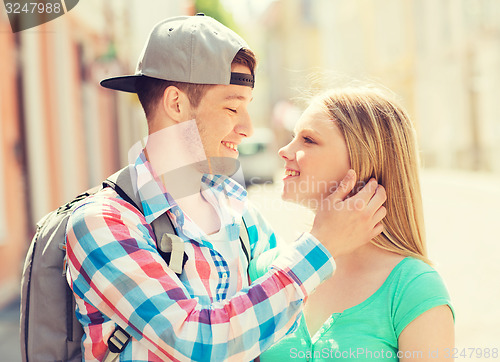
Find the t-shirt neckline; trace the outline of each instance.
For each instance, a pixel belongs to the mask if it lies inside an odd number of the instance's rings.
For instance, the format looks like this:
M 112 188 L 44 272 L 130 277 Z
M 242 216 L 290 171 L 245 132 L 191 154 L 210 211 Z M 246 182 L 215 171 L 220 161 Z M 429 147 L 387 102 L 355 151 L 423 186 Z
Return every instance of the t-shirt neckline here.
M 375 292 L 362 302 L 354 306 L 344 310 L 343 312 L 333 313 L 329 316 L 318 331 L 311 337 L 310 333 L 304 318 L 304 324 L 306 332 L 310 339 L 313 344 L 317 342 L 321 337 L 334 323 L 338 319 L 343 316 L 354 314 L 375 300 L 391 282 L 397 271 L 409 260 L 413 258 L 409 257 L 405 257 L 394 267 L 383 283 Z

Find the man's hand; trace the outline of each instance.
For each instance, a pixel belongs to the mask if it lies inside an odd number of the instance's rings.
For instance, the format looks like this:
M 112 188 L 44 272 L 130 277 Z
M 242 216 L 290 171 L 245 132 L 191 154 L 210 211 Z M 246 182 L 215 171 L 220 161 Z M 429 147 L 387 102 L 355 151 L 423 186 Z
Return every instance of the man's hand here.
M 383 231 L 381 221 L 386 215 L 387 211 L 383 204 L 386 200 L 385 189 L 372 178 L 357 194 L 349 198 L 345 199 L 356 184 L 356 175 L 354 170 L 349 170 L 339 186 L 333 193 L 323 200 L 316 214 L 311 232 L 329 251 L 334 258 L 350 252 L 367 243 Z

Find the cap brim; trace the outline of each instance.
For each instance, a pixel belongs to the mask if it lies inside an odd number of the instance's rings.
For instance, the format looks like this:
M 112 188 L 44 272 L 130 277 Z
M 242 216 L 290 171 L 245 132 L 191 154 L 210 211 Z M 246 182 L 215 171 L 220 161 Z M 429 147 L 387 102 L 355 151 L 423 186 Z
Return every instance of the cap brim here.
M 132 93 L 137 93 L 136 86 L 136 80 L 143 75 L 129 75 L 125 76 L 116 77 L 105 79 L 100 82 L 100 85 L 106 88 L 121 91 Z

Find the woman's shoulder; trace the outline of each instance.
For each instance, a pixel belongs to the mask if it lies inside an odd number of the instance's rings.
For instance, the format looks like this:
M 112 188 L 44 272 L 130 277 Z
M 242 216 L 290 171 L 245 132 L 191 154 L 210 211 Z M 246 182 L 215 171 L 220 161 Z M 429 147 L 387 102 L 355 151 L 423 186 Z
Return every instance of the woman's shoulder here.
M 438 272 L 433 267 L 421 260 L 415 258 L 407 257 L 398 264 L 394 271 L 391 286 L 393 296 L 392 301 L 392 308 L 397 334 L 412 320 L 427 310 L 440 305 L 448 305 L 452 310 L 449 294 L 442 278 Z
M 439 275 L 437 271 L 432 266 L 421 260 L 413 257 L 406 257 L 395 267 L 394 271 L 402 278 L 414 278 L 426 274 L 431 273 L 429 274 Z
M 420 292 L 422 288 L 428 291 L 436 289 L 441 293 L 446 291 L 443 279 L 435 268 L 423 261 L 412 257 L 406 257 L 394 268 L 391 274 L 391 286 L 396 295 L 406 293 L 410 289 Z

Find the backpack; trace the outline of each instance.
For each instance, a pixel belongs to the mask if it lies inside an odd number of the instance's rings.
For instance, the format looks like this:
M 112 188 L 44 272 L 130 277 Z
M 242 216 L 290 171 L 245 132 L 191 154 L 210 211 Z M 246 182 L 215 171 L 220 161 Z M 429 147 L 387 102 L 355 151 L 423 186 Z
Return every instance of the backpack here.
M 81 341 L 83 334 L 83 329 L 75 314 L 75 301 L 73 293 L 66 280 L 65 271 L 66 227 L 68 219 L 78 202 L 106 187 L 111 187 L 125 200 L 143 213 L 140 201 L 133 188 L 131 178 L 133 167 L 127 166 L 104 181 L 102 185 L 90 189 L 48 214 L 40 220 L 26 256 L 21 283 L 21 352 L 23 362 L 34 361 L 82 361 Z M 182 252 L 176 254 L 173 244 L 175 237 L 175 230 L 166 212 L 152 223 L 157 242 L 158 251 L 167 263 L 179 275 L 188 257 Z M 131 338 L 123 329 L 118 326 L 108 340 L 108 354 L 105 361 L 115 360 Z M 247 228 L 243 220 L 240 230 L 241 245 L 248 262 L 250 258 L 250 248 Z

